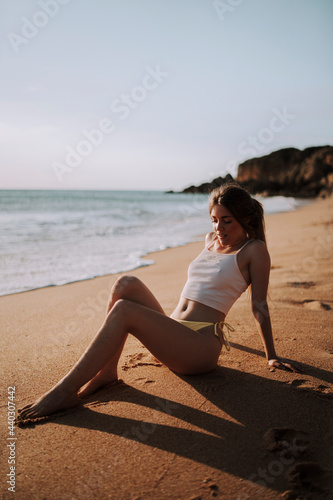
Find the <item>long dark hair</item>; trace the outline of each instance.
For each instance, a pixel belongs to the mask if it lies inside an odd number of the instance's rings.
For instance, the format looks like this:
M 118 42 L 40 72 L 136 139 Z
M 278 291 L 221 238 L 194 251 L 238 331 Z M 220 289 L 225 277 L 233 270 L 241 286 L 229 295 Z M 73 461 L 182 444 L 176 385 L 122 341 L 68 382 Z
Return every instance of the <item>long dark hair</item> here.
M 215 189 L 210 193 L 209 202 L 209 214 L 215 205 L 222 205 L 229 210 L 236 219 L 242 226 L 250 239 L 258 239 L 262 241 L 266 244 L 265 226 L 264 219 L 264 212 L 262 204 L 251 196 L 247 191 L 234 182 L 229 182 Z

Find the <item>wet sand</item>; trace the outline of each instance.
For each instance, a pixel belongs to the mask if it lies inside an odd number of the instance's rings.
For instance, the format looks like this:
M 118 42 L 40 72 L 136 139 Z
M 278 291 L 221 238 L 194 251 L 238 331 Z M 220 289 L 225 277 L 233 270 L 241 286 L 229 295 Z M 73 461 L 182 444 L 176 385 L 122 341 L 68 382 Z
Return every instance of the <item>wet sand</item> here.
M 328 492 L 333 487 L 327 472 L 333 469 L 331 450 L 333 443 L 332 415 L 333 223 L 333 198 L 316 201 L 294 212 L 267 216 L 268 243 L 272 259 L 270 306 L 277 354 L 302 363 L 303 373 L 292 373 L 269 368 L 264 358 L 262 344 L 250 311 L 249 298 L 245 293 L 230 311 L 227 320 L 236 330 L 230 337 L 232 348 L 229 353 L 223 350 L 217 369 L 207 375 L 180 377 L 157 362 L 137 340 L 130 336 L 119 364 L 119 376 L 124 382 L 97 392 L 83 405 L 31 426 L 14 428 L 14 435 L 10 436 L 8 428 L 8 387 L 15 387 L 15 409 L 24 406 L 46 391 L 67 372 L 85 348 L 102 322 L 110 289 L 118 274 L 58 287 L 52 287 L 0 298 L 2 390 L 1 419 L 1 499 L 146 499 L 262 499 L 331 498 Z M 194 244 L 149 255 L 157 264 L 130 272 L 142 279 L 153 291 L 168 313 L 172 312 L 186 278 L 187 266 L 203 247 L 203 243 Z M 15 495 L 7 489 L 10 470 L 9 455 L 15 465 Z

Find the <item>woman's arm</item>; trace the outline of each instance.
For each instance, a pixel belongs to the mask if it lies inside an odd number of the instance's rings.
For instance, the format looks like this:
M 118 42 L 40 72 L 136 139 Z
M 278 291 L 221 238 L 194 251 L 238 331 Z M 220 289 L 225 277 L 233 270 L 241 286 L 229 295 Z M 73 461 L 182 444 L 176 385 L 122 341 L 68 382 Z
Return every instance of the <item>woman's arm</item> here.
M 265 244 L 260 241 L 256 241 L 251 247 L 251 251 L 249 268 L 252 287 L 252 312 L 257 324 L 260 335 L 262 339 L 265 351 L 266 357 L 270 366 L 272 366 L 283 369 L 288 369 L 294 371 L 300 371 L 286 360 L 277 357 L 274 345 L 270 315 L 267 300 L 267 294 L 270 270 L 270 257 Z

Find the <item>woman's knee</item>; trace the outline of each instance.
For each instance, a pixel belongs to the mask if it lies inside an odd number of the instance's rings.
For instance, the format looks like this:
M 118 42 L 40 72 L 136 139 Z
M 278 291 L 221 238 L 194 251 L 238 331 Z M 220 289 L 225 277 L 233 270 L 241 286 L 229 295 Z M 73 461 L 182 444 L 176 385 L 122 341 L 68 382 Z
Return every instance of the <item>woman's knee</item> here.
M 116 281 L 113 286 L 112 290 L 113 294 L 117 295 L 120 298 L 126 298 L 127 295 L 132 293 L 134 291 L 139 288 L 141 281 L 137 278 L 135 276 L 127 275 L 121 275 Z
M 117 299 L 114 304 L 110 311 L 108 313 L 107 320 L 113 318 L 121 321 L 127 324 L 131 323 L 133 318 L 134 308 L 133 306 L 135 305 L 132 301 L 125 299 Z
M 120 314 L 125 313 L 128 306 L 128 303 L 129 301 L 125 299 L 119 299 L 114 303 L 112 311 L 114 315 L 116 313 Z
M 121 299 L 130 298 L 133 292 L 138 285 L 139 280 L 136 277 L 128 275 L 121 275 L 115 282 L 112 287 L 110 296 L 107 307 L 107 312 L 109 312 L 114 305 L 117 300 Z

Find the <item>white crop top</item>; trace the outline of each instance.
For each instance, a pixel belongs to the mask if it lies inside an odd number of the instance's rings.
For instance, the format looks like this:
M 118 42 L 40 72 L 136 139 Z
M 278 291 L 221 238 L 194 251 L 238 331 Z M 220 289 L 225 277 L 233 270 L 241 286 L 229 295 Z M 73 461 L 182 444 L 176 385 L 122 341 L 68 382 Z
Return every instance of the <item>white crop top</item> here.
M 198 302 L 218 310 L 222 312 L 226 315 L 234 303 L 247 288 L 248 286 L 238 267 L 237 259 L 237 255 L 248 242 L 248 240 L 236 253 L 228 254 L 214 253 L 205 248 L 199 255 L 190 265 L 188 271 L 188 278 L 181 294 L 184 298 Z

